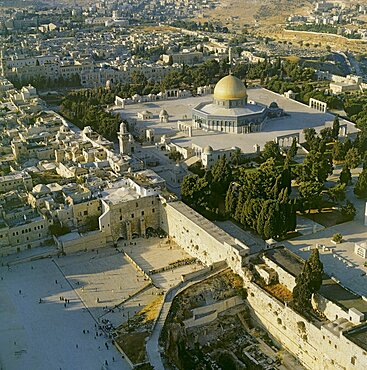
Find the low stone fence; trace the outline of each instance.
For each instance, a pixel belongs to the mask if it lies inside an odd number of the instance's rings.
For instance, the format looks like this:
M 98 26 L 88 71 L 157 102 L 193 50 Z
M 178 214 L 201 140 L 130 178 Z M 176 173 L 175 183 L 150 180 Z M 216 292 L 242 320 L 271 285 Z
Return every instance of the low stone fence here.
M 108 246 L 113 245 L 107 241 L 106 234 L 100 231 L 92 231 L 85 234 L 75 232 L 66 234 L 60 237 L 54 238 L 56 245 L 60 248 L 66 253 L 73 253 L 86 250 L 91 250 Z
M 127 260 L 134 266 L 137 271 L 142 273 L 147 280 L 152 284 L 153 284 L 153 282 L 151 278 L 139 265 L 126 251 L 123 251 L 123 253 Z
M 191 257 L 171 263 L 168 265 L 160 268 L 149 270 L 148 274 L 151 275 L 159 273 L 166 271 L 172 270 L 179 267 L 187 265 L 194 264 L 197 260 L 197 259 L 193 257 Z
M 196 271 L 181 275 L 181 281 L 183 282 L 188 281 L 195 278 L 200 276 L 203 275 L 207 274 L 211 269 L 210 267 L 206 267 L 197 271 Z
M 225 311 L 233 307 L 240 305 L 244 303 L 242 299 L 236 295 L 232 297 L 206 306 L 196 308 L 192 310 L 193 314 L 193 317 L 188 319 L 183 322 L 186 328 L 188 328 L 207 324 L 215 320 L 221 312 Z

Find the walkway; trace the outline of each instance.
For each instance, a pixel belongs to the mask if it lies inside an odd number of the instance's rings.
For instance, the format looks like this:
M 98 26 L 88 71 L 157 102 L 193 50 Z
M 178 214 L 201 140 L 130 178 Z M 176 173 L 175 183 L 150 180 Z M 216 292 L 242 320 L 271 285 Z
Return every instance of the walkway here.
M 170 309 L 175 296 L 192 285 L 203 281 L 222 272 L 229 267 L 224 268 L 220 267 L 209 272 L 182 283 L 175 287 L 167 291 L 164 300 L 159 316 L 155 324 L 153 331 L 146 344 L 146 349 L 150 364 L 154 367 L 155 370 L 164 370 L 164 366 L 162 360 L 160 352 L 159 343 L 159 338 Z

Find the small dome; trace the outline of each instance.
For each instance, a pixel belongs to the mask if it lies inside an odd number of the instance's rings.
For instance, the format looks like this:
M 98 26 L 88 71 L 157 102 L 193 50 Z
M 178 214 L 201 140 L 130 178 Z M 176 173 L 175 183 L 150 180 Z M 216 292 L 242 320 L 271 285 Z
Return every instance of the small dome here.
M 278 104 L 276 102 L 272 102 L 269 106 L 269 108 L 274 108 L 272 109 L 278 108 Z
M 50 193 L 50 189 L 45 185 L 43 184 L 39 184 L 35 186 L 32 191 L 35 194 L 46 194 Z
M 206 146 L 203 150 L 204 154 L 211 154 L 213 152 L 213 148 L 210 146 Z
M 232 75 L 228 75 L 220 80 L 216 85 L 214 91 L 214 99 L 219 100 L 231 100 L 242 99 L 247 96 L 246 88 L 243 82 L 238 78 Z

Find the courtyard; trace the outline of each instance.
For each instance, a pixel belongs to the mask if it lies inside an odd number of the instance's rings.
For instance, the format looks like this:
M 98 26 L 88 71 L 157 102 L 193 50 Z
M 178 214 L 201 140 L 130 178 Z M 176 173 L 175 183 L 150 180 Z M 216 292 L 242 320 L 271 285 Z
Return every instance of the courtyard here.
M 262 150 L 266 142 L 271 141 L 278 136 L 300 133 L 302 142 L 302 132 L 304 128 L 314 127 L 318 133 L 327 124 L 331 125 L 335 116 L 329 113 L 320 112 L 294 100 L 288 99 L 281 95 L 259 87 L 247 88 L 249 102 L 253 101 L 268 105 L 275 101 L 287 114 L 279 118 L 267 120 L 261 131 L 248 134 L 233 134 L 193 129 L 193 137 L 188 137 L 177 129 L 177 121 L 181 121 L 187 124 L 191 124 L 192 109 L 200 103 L 213 101 L 212 95 L 142 103 L 128 105 L 123 109 L 116 109 L 123 119 L 134 120 L 139 112 L 147 110 L 153 113 L 153 118 L 142 121 L 137 120 L 137 127 L 150 129 L 154 129 L 156 137 L 166 135 L 173 138 L 173 142 L 183 147 L 191 147 L 192 143 L 203 148 L 209 145 L 215 150 L 237 146 L 245 153 L 254 153 L 254 144 L 258 144 Z M 340 118 L 340 125 L 347 124 L 347 133 L 354 133 L 358 131 L 353 124 Z M 159 122 L 158 115 L 163 108 L 169 115 L 169 123 Z
M 32 369 L 43 370 L 67 370 L 71 369 L 84 370 L 100 370 L 105 368 L 107 360 L 108 369 L 129 369 L 128 364 L 110 343 L 106 347 L 107 338 L 99 331 L 100 336 L 95 336 L 98 323 L 86 306 L 55 263 L 63 259 L 46 258 L 35 261 L 11 265 L 9 270 L 6 266 L 0 268 L 0 292 L 1 296 L 0 305 L 1 318 L 0 323 L 0 367 L 9 370 L 28 370 Z
M 120 242 L 117 248 L 103 248 L 93 251 L 75 253 L 58 258 L 56 256 L 44 257 L 33 260 L 18 255 L 8 259 L 0 269 L 0 310 L 1 314 L 0 327 L 0 367 L 9 370 L 35 369 L 40 370 L 76 369 L 80 370 L 121 369 L 128 369 L 129 365 L 122 357 L 102 330 L 98 330 L 98 326 L 107 319 L 114 328 L 120 325 L 155 300 L 162 291 L 178 284 L 181 280 L 181 275 L 201 269 L 200 265 L 190 260 L 190 256 L 169 239 L 152 238 L 148 239 L 136 239 L 132 242 Z M 123 254 L 124 250 L 146 274 L 140 270 Z M 147 274 L 152 271 L 151 282 Z M 35 249 L 32 254 L 37 255 Z
M 367 298 L 367 276 L 366 278 L 367 268 L 363 264 L 367 261 L 354 253 L 354 249 L 355 243 L 363 242 L 367 240 L 367 234 L 366 227 L 358 222 L 352 221 L 321 230 L 315 233 L 299 237 L 282 243 L 288 248 L 306 260 L 310 253 L 308 247 L 316 247 L 316 244 L 324 246 L 328 249 L 323 251 L 320 247 L 320 258 L 324 265 L 324 269 L 327 274 L 334 277 L 338 281 L 345 287 L 350 289 L 355 292 Z M 344 236 L 341 244 L 334 244 L 330 241 L 335 233 L 340 233 Z

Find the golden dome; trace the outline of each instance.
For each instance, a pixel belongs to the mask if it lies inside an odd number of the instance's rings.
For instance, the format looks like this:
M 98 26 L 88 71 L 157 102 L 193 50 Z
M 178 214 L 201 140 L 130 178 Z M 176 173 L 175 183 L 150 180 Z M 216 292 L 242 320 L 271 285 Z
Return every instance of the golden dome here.
M 232 75 L 228 75 L 220 80 L 216 85 L 214 91 L 214 99 L 219 100 L 229 100 L 242 99 L 247 96 L 246 88 L 243 82 L 238 78 Z

